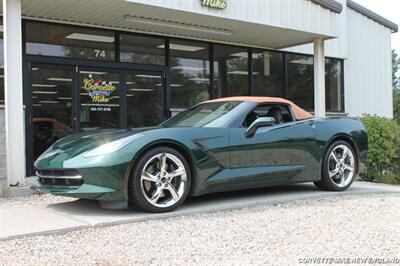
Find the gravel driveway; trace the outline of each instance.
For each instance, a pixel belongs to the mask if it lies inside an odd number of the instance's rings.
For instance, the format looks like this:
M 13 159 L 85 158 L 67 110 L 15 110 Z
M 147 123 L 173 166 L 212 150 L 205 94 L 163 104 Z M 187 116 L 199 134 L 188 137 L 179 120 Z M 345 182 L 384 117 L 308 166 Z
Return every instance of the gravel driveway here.
M 312 260 L 320 257 L 342 259 L 351 258 L 393 259 L 400 264 L 400 195 L 382 194 L 378 195 L 341 196 L 316 200 L 301 200 L 286 204 L 268 205 L 236 210 L 135 223 L 76 231 L 62 234 L 30 237 L 0 242 L 0 265 L 42 265 L 47 264 L 56 265 L 122 265 L 131 264 L 182 265 L 194 264 L 209 265 L 253 264 L 258 265 L 289 265 Z M 64 199 L 36 197 L 28 204 L 39 204 L 47 200 L 66 200 Z M 17 201 L 11 204 L 21 204 Z

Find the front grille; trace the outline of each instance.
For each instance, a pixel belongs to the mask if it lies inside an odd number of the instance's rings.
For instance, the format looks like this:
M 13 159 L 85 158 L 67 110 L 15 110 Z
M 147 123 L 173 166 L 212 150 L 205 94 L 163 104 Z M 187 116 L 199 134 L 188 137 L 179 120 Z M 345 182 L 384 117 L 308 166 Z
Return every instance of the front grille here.
M 39 181 L 42 185 L 57 186 L 80 186 L 84 183 L 83 180 L 84 179 L 77 179 L 59 178 L 47 178 L 39 177 Z
M 51 177 L 76 177 L 80 176 L 79 172 L 75 169 L 47 169 L 45 170 L 39 169 L 38 168 L 36 172 L 38 176 Z
M 55 186 L 77 186 L 75 187 L 81 186 L 84 182 L 84 181 L 77 170 L 75 169 L 51 169 L 47 170 L 37 169 L 36 174 L 38 177 L 39 181 L 42 185 Z

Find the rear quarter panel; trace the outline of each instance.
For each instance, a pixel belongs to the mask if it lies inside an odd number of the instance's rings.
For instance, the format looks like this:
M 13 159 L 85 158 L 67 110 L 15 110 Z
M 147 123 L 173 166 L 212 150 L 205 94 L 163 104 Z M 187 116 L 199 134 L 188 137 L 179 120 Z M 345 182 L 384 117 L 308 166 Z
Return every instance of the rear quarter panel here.
M 364 164 L 367 156 L 368 144 L 368 139 L 367 132 L 364 126 L 361 121 L 357 118 L 329 118 L 325 119 L 315 119 L 315 126 L 317 142 L 321 153 L 323 155 L 333 141 L 337 139 L 341 139 L 349 141 L 353 146 L 357 155 L 357 158 L 359 162 L 358 167 L 358 173 L 364 169 Z M 321 163 L 322 165 L 323 156 L 321 156 Z

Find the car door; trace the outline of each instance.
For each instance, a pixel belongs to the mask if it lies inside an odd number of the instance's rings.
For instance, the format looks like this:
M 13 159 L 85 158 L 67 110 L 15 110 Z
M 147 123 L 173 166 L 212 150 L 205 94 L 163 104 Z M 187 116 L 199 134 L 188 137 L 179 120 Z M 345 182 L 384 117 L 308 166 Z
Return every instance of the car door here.
M 256 187 L 266 185 L 312 180 L 316 179 L 320 176 L 319 169 L 318 150 L 315 135 L 314 124 L 313 120 L 308 120 L 304 121 L 297 121 L 287 122 L 280 124 L 258 128 L 252 137 L 246 137 L 246 127 L 238 128 L 231 128 L 229 140 L 230 142 L 230 177 L 233 187 Z

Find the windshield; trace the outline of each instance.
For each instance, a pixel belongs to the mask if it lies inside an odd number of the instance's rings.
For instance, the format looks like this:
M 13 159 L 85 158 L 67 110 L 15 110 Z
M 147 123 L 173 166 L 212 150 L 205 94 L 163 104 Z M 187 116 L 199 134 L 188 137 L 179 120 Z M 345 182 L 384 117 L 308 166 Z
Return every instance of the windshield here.
M 208 103 L 201 104 L 180 113 L 161 124 L 162 127 L 204 127 L 209 126 L 213 122 L 220 119 L 224 119 L 225 116 L 237 106 L 242 102 L 210 102 Z

